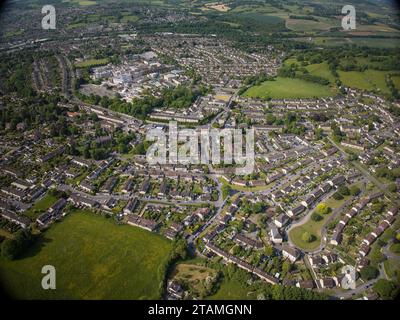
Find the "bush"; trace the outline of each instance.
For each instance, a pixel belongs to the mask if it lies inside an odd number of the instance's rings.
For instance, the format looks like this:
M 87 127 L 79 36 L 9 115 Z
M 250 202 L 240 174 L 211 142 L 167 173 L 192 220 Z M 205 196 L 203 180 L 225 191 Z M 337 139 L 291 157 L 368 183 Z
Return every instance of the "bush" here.
M 364 281 L 368 281 L 377 277 L 379 273 L 378 269 L 372 266 L 365 266 L 365 267 L 361 269 L 360 273 L 361 277 Z
M 318 222 L 316 221 L 320 221 L 324 218 L 322 216 L 314 212 L 311 216 L 311 218 L 312 220 Z
M 301 237 L 303 241 L 309 243 L 314 241 L 315 240 L 315 236 L 313 235 L 308 232 L 304 232 L 302 235 L 302 237 Z
M 346 196 L 350 195 L 350 191 L 348 187 L 346 186 L 341 186 L 340 188 L 339 186 L 338 192 L 344 196 Z
M 342 200 L 344 198 L 343 195 L 338 192 L 337 192 L 333 194 L 333 198 L 336 200 Z
M 328 214 L 330 212 L 330 208 L 324 203 L 319 203 L 321 204 L 318 204 L 315 211 L 316 211 L 316 213 L 323 215 Z
M 350 195 L 355 196 L 359 195 L 361 191 L 360 188 L 356 187 L 358 186 L 353 186 L 351 187 L 350 188 Z

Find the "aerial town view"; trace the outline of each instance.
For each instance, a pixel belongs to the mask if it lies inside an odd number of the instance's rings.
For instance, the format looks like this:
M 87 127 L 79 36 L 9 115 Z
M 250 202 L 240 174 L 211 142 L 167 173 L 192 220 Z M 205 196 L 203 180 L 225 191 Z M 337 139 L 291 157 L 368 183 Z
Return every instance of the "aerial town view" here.
M 0 5 L 0 287 L 9 298 L 19 300 L 162 300 L 166 301 L 187 300 L 395 300 L 400 288 L 400 7 L 391 0 L 224 0 L 9 0 Z

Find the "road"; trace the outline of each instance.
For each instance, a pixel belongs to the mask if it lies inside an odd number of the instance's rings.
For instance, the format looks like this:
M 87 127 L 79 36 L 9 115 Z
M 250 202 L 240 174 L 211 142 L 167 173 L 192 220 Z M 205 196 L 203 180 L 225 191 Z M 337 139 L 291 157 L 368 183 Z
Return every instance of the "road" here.
M 351 164 L 358 170 L 370 181 L 374 184 L 392 200 L 393 202 L 398 203 L 398 199 L 394 197 L 392 193 L 387 189 L 386 185 L 381 182 L 376 178 L 373 176 L 356 161 L 352 161 Z M 349 155 L 345 152 L 345 151 L 339 144 L 335 142 L 328 136 L 328 140 L 339 149 L 339 151 L 345 156 Z

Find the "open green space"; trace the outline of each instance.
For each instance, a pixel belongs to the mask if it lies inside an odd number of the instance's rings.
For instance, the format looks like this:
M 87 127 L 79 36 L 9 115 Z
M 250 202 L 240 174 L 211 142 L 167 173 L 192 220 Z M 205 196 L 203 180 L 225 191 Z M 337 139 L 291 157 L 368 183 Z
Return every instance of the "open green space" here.
M 329 68 L 328 64 L 325 60 L 324 62 L 316 64 L 311 64 L 307 66 L 306 65 L 306 70 L 311 74 L 328 80 L 332 83 L 334 83 L 335 79 L 332 73 Z
M 91 59 L 85 60 L 75 64 L 76 67 L 80 68 L 93 67 L 97 66 L 106 65 L 107 64 L 109 60 L 106 58 L 102 59 Z
M 340 79 L 344 85 L 353 88 L 364 90 L 371 90 L 369 91 L 375 90 L 375 91 L 387 94 L 390 93 L 386 83 L 386 77 L 388 72 L 384 71 L 374 70 L 369 70 L 369 69 L 363 72 L 355 71 L 338 71 Z
M 335 209 L 339 208 L 349 197 L 345 197 L 344 199 L 340 200 L 336 200 L 331 198 L 324 202 L 328 207 L 332 209 L 328 214 L 321 214 L 322 219 L 319 221 L 315 221 L 310 217 L 308 221 L 302 225 L 296 227 L 289 231 L 289 236 L 290 240 L 298 247 L 305 250 L 314 250 L 318 248 L 321 243 L 321 231 L 323 227 L 326 223 L 329 218 L 333 213 Z M 307 232 L 313 236 L 314 236 L 314 240 L 310 242 L 307 242 L 302 239 L 302 237 L 305 232 Z
M 32 219 L 32 220 L 36 220 L 36 219 L 40 214 L 44 212 L 54 204 L 58 199 L 58 198 L 48 193 L 44 196 L 44 197 L 38 200 L 30 209 L 25 212 L 25 215 Z
M 63 221 L 53 224 L 23 256 L 14 261 L 0 260 L 0 278 L 5 290 L 15 298 L 26 299 L 159 299 L 159 287 L 164 275 L 162 270 L 173 244 L 161 236 L 127 225 L 116 225 L 114 221 L 87 211 L 76 211 L 68 215 Z M 56 269 L 56 290 L 43 290 L 41 286 L 42 275 L 41 270 L 44 265 L 53 265 Z
M 218 291 L 213 295 L 206 298 L 209 300 L 238 300 L 255 299 L 254 294 L 251 294 L 251 290 L 246 288 L 240 281 L 235 278 L 229 278 L 224 277 L 221 282 Z
M 250 87 L 244 94 L 244 96 L 255 98 L 260 98 L 264 99 L 271 98 L 279 99 L 290 98 L 304 98 L 323 97 L 327 97 L 335 95 L 335 91 L 330 87 L 298 79 L 287 78 L 277 77 L 275 81 L 266 81 L 261 84 L 262 85 Z

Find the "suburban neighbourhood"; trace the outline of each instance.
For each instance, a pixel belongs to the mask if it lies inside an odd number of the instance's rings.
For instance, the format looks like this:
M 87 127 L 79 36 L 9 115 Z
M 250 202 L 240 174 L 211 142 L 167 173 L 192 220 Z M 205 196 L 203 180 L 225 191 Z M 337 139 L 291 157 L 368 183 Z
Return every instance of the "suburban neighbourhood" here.
M 218 34 L 200 17 L 237 9 L 200 2 L 194 8 L 196 22 L 211 32 L 194 32 L 186 23 L 187 17 L 176 8 L 168 13 L 150 5 L 139 6 L 133 13 L 123 13 L 119 20 L 95 20 L 107 10 L 95 5 L 77 5 L 91 20 L 57 21 L 69 25 L 52 36 L 30 40 L 30 30 L 23 31 L 19 40 L 3 35 L 0 42 L 0 119 L 0 239 L 1 243 L 0 280 L 11 296 L 24 299 L 206 299 L 292 299 L 383 300 L 394 299 L 399 289 L 400 263 L 400 110 L 398 53 L 390 48 L 351 47 L 345 56 L 338 47 L 303 46 L 278 42 L 272 37 L 267 46 L 254 40 L 252 46 L 230 36 Z M 222 161 L 218 164 L 173 162 L 150 164 L 146 156 L 155 141 L 148 140 L 148 132 L 155 130 L 168 137 L 171 121 L 181 129 L 196 132 L 229 132 L 232 128 L 244 133 L 254 128 L 254 168 L 250 174 L 237 174 L 238 163 L 224 161 L 228 140 L 217 141 Z M 72 261 L 71 254 L 82 256 L 78 261 L 89 266 L 89 275 L 81 284 L 94 287 L 87 292 L 79 286 L 81 279 L 71 275 L 61 280 L 56 295 L 36 289 L 21 290 L 17 273 L 25 273 L 29 284 L 35 278 L 27 271 L 48 262 L 63 270 L 69 264 L 77 274 L 87 272 Z M 375 72 L 383 80 L 363 87 L 349 78 Z M 114 271 L 115 285 L 97 284 L 98 277 L 106 277 Z M 134 275 L 123 292 L 117 289 L 132 270 L 145 276 Z M 17 68 L 10 68 L 15 55 L 19 57 Z M 297 18 L 292 11 L 285 28 Z M 74 16 L 73 4 L 64 9 Z M 235 28 L 238 22 L 220 21 Z M 161 27 L 166 24 L 174 27 L 167 31 Z M 227 5 L 242 1 L 222 1 Z M 21 31 L 27 28 L 21 20 Z M 283 288 L 278 295 L 276 286 Z

